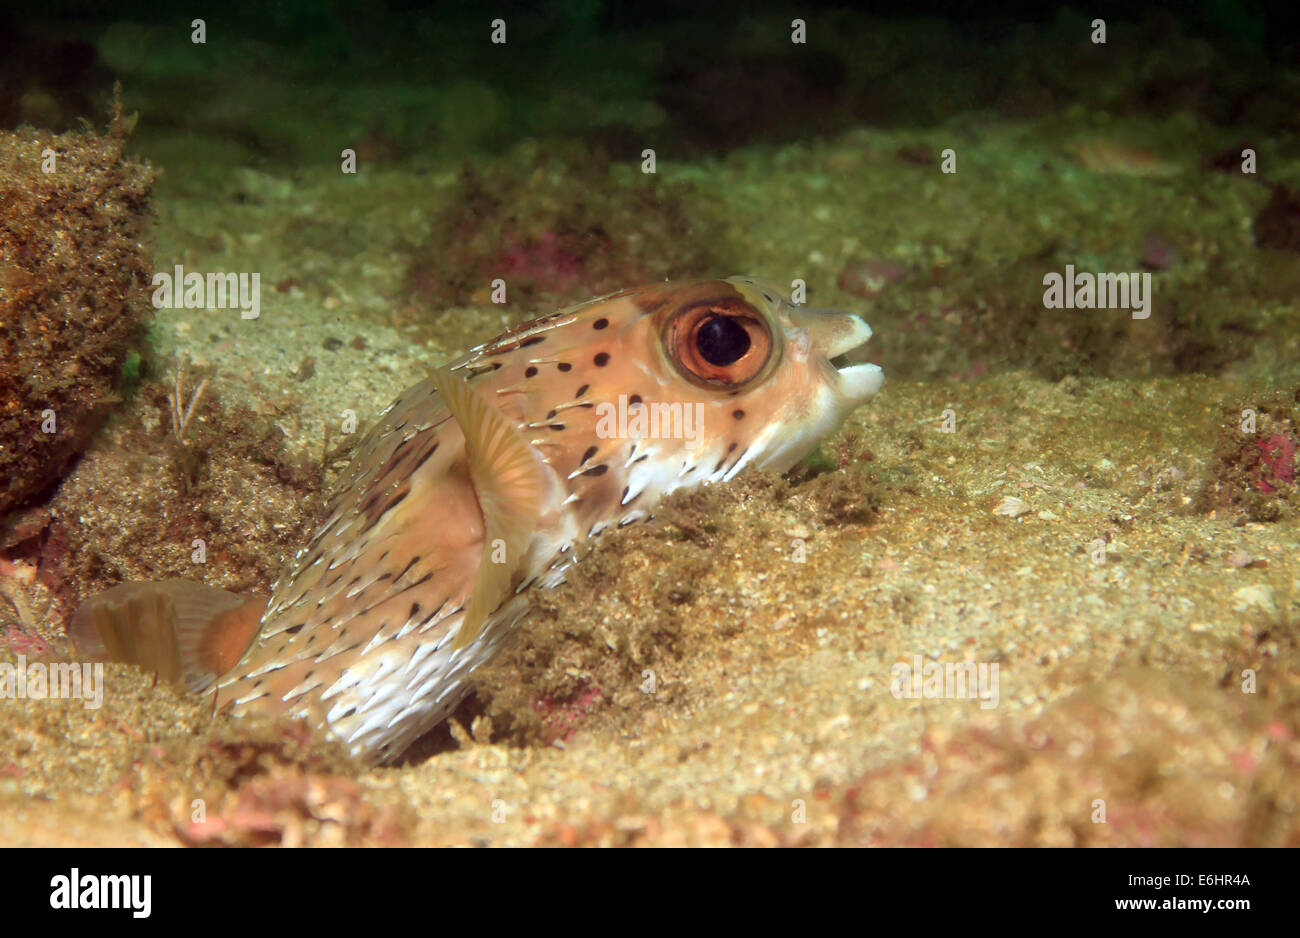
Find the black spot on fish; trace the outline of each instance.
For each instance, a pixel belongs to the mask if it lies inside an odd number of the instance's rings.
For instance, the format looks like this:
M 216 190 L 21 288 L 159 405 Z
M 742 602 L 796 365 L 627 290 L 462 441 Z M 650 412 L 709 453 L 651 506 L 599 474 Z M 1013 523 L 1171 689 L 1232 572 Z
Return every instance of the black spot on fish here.
M 525 370 L 524 374 L 526 378 L 530 378 L 535 376 L 538 372 L 538 369 L 534 366 L 530 366 Z
M 609 322 L 607 318 L 602 317 L 596 320 L 593 324 L 593 328 L 596 330 L 602 330 L 609 326 Z
M 634 394 L 629 397 L 628 402 L 628 406 L 638 406 L 642 404 L 643 400 L 639 394 Z
M 608 364 L 610 357 L 609 353 L 601 352 L 594 356 L 594 364 L 599 367 L 603 367 Z
M 736 449 L 738 445 L 736 442 L 732 442 L 729 446 L 727 450 L 728 454 L 732 452 Z
M 558 370 L 562 372 L 569 372 L 572 368 L 572 364 L 567 362 L 561 362 L 557 364 Z
M 438 448 L 438 443 L 435 442 L 427 451 L 412 467 L 412 472 L 418 469 L 434 455 Z
M 580 465 L 584 464 L 599 451 L 597 446 L 590 446 L 585 452 L 579 464 Z
M 524 340 L 520 343 L 520 347 L 523 348 L 534 346 L 539 344 L 545 341 L 545 336 L 536 335 L 538 336 L 532 336 Z
M 579 388 L 575 395 L 576 399 L 581 397 L 590 389 L 590 384 L 585 384 Z
M 589 469 L 582 473 L 585 475 L 598 477 L 604 474 L 608 471 L 608 466 L 604 464 L 600 464 Z
M 566 425 L 562 424 L 551 424 L 547 427 L 552 430 L 562 431 L 566 429 Z
M 358 534 L 364 534 L 380 522 L 387 514 L 404 501 L 410 491 L 410 479 L 401 482 L 395 490 L 377 492 L 362 505 L 360 511 L 367 521 L 359 530 Z M 383 503 L 378 503 L 381 498 L 385 499 Z
M 745 418 L 745 411 L 742 409 L 737 409 L 732 412 L 732 417 L 738 420 Z
M 287 628 L 283 630 L 284 633 L 292 635 L 298 633 L 305 626 L 305 622 L 303 622 Z
M 551 419 L 557 416 L 558 411 L 555 409 L 551 409 L 547 414 L 545 419 Z

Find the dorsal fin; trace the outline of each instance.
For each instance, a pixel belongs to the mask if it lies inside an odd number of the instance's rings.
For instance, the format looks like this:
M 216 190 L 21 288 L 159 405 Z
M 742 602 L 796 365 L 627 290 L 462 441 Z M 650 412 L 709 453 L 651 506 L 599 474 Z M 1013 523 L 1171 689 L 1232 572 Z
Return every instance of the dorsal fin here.
M 452 648 L 463 648 L 478 635 L 487 617 L 512 593 L 512 582 L 537 525 L 546 492 L 546 471 L 528 440 L 500 410 L 464 381 L 443 369 L 435 369 L 431 376 L 443 400 L 465 436 L 467 462 L 484 521 L 484 540 L 478 580 Z
M 181 579 L 123 584 L 89 599 L 77 611 L 68 629 L 78 654 L 134 664 L 158 674 L 160 678 L 199 694 L 210 687 L 215 678 L 235 665 L 256 636 L 267 601 L 266 595 L 245 596 Z

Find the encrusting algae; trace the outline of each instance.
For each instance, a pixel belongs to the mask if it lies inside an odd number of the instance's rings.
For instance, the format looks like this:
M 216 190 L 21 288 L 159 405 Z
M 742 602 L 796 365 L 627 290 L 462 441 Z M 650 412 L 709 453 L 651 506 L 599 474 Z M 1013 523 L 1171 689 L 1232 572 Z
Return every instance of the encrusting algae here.
M 152 262 L 140 241 L 149 221 L 148 197 L 155 181 L 152 169 L 123 157 L 134 119 L 123 119 L 118 105 L 106 135 L 70 131 L 61 135 L 30 129 L 0 134 L 0 517 L 36 499 L 56 482 L 90 441 L 118 399 L 115 390 L 129 353 L 140 342 L 149 315 L 148 288 Z
M 485 343 L 398 397 L 358 447 L 321 526 L 264 600 L 177 580 L 120 586 L 84 604 L 69 630 L 80 652 L 143 665 L 197 693 L 216 692 L 218 706 L 302 718 L 368 761 L 389 761 L 449 714 L 471 688 L 466 678 L 499 652 L 529 609 L 528 590 L 552 588 L 606 530 L 649 519 L 656 503 L 669 492 L 730 480 L 748 466 L 783 472 L 805 456 L 882 385 L 878 366 L 831 364 L 867 342 L 872 330 L 855 314 L 798 308 L 771 287 L 740 277 L 630 289 L 544 316 Z

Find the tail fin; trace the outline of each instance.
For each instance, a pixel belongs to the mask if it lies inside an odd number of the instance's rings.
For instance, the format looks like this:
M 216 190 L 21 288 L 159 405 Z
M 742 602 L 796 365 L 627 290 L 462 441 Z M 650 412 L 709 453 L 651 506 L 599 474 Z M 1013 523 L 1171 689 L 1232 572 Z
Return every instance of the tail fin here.
M 123 584 L 91 598 L 76 611 L 68 630 L 79 655 L 134 664 L 158 674 L 164 680 L 185 686 L 191 692 L 202 693 L 210 688 L 218 677 L 236 665 L 260 630 L 260 621 L 269 600 L 266 595 L 244 596 L 185 580 L 172 579 L 163 581 Z

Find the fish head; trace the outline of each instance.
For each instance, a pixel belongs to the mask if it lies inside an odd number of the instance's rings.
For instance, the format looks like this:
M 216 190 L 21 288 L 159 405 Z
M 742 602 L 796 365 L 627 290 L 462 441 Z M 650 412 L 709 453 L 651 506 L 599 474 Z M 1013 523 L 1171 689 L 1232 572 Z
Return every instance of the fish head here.
M 727 479 L 746 464 L 774 471 L 787 470 L 838 429 L 848 415 L 878 390 L 884 380 L 880 367 L 870 364 L 843 365 L 841 357 L 861 348 L 873 334 L 861 316 L 845 311 L 798 307 L 776 288 L 750 277 L 735 278 L 645 289 L 636 302 L 654 313 L 626 327 L 639 333 L 634 340 L 647 346 L 641 355 L 624 357 L 644 378 L 652 378 L 651 394 L 639 394 L 645 406 L 679 401 L 694 406 L 703 423 L 684 448 L 688 454 L 702 446 L 724 460 Z
M 766 349 L 767 362 L 747 378 L 748 367 L 722 376 L 725 393 L 754 413 L 764 424 L 750 444 L 753 464 L 763 469 L 784 472 L 839 428 L 850 413 L 878 391 L 885 378 L 879 366 L 868 363 L 849 364 L 848 356 L 861 350 L 873 333 L 864 319 L 851 312 L 797 306 L 773 286 L 744 276 L 726 280 L 743 299 L 737 315 L 752 322 L 754 313 L 762 317 L 762 329 L 753 330 L 750 348 L 737 364 Z M 665 354 L 686 365 L 685 371 L 695 371 L 717 333 L 730 334 L 738 343 L 721 354 L 724 359 L 744 344 L 732 326 L 720 324 L 711 313 L 686 312 L 679 315 L 672 337 L 672 345 L 664 344 Z M 737 386 L 724 387 L 732 379 Z
M 582 537 L 646 517 L 658 497 L 680 488 L 729 480 L 749 465 L 778 472 L 790 468 L 838 428 L 847 416 L 879 389 L 884 377 L 876 364 L 839 365 L 840 357 L 857 350 L 872 336 L 868 324 L 854 313 L 798 307 L 775 288 L 752 279 L 740 278 L 666 283 L 623 291 L 545 316 L 476 349 L 450 369 L 465 372 L 527 436 L 542 461 L 558 473 Z

